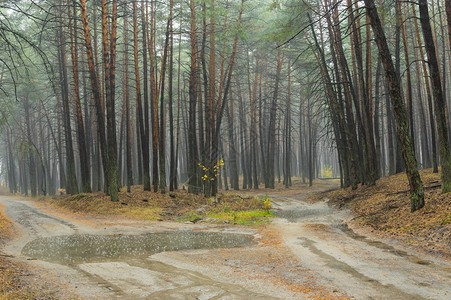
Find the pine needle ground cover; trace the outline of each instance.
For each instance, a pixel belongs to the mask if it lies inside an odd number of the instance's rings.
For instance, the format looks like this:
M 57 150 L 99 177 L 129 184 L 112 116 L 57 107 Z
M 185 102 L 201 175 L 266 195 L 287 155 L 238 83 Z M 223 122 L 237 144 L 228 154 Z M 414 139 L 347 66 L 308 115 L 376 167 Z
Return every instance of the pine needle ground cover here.
M 451 193 L 441 193 L 440 173 L 432 173 L 432 169 L 419 171 L 425 187 L 425 207 L 413 213 L 410 212 L 410 198 L 408 181 L 404 172 L 378 180 L 375 186 L 360 186 L 355 191 L 350 188 L 322 193 L 309 197 L 313 202 L 328 198 L 330 204 L 340 207 L 347 207 L 352 210 L 354 217 L 350 224 L 367 227 L 374 233 L 386 237 L 393 237 L 405 243 L 439 255 L 451 260 Z
M 268 223 L 273 215 L 270 209 L 270 200 L 261 197 L 240 195 L 236 193 L 229 192 L 221 194 L 216 197 L 206 198 L 202 195 L 194 195 L 182 190 L 162 194 L 143 190 L 143 186 L 132 186 L 130 194 L 124 190 L 119 191 L 119 201 L 113 202 L 103 193 L 90 193 L 74 195 L 62 195 L 41 198 L 40 201 L 66 213 L 77 214 L 118 217 L 139 220 L 170 220 L 195 223 L 199 222 L 253 225 Z
M 57 297 L 53 296 L 51 290 L 32 273 L 31 272 L 28 266 L 13 261 L 10 256 L 3 253 L 0 248 L 0 300 L 31 299 L 56 299 Z M 10 221 L 3 213 L 3 205 L 0 204 L 0 245 L 6 242 L 6 241 L 14 236 L 14 232 L 13 227 Z

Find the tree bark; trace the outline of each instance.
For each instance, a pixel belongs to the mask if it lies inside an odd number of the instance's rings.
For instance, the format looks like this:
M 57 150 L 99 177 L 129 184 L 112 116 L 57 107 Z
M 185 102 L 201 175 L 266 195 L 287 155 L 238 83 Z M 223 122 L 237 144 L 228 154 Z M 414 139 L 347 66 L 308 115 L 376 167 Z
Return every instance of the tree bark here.
M 68 89 L 67 62 L 64 33 L 62 27 L 63 25 L 62 18 L 60 15 L 60 25 L 58 35 L 58 39 L 59 43 L 58 47 L 60 76 L 61 94 L 62 99 L 64 127 L 66 147 L 66 194 L 78 194 L 78 188 L 75 170 L 75 164 L 72 137 L 72 132 L 70 118 L 69 92 Z
M 412 212 L 421 208 L 424 206 L 424 196 L 423 185 L 417 169 L 417 165 L 414 153 L 414 146 L 410 137 L 406 112 L 402 97 L 400 82 L 395 70 L 392 59 L 378 13 L 373 0 L 364 0 L 366 7 L 366 11 L 369 17 L 378 49 L 382 64 L 383 64 L 391 98 L 391 102 L 393 106 L 397 123 L 397 130 L 406 166 L 406 172 L 410 186 L 411 196 L 411 210 Z
M 277 104 L 279 90 L 280 76 L 281 78 L 282 59 L 281 54 L 279 49 L 277 55 L 277 68 L 275 82 L 273 97 L 271 105 L 270 114 L 268 136 L 268 151 L 267 149 L 268 157 L 268 175 L 267 182 L 265 182 L 265 187 L 275 189 L 275 174 L 274 170 L 275 166 L 275 146 L 276 142 L 275 137 L 276 124 Z
M 451 156 L 448 135 L 448 129 L 446 119 L 446 111 L 444 110 L 446 98 L 442 90 L 439 67 L 436 54 L 436 50 L 433 38 L 429 18 L 428 5 L 426 0 L 419 0 L 420 23 L 422 28 L 425 45 L 431 77 L 432 89 L 434 101 L 434 105 L 436 120 L 438 134 L 439 148 L 442 170 L 441 176 L 442 182 L 442 193 L 451 192 Z
M 188 130 L 188 180 L 189 182 L 188 191 L 195 194 L 199 193 L 197 172 L 198 164 L 197 139 L 196 134 L 196 114 L 197 94 L 198 74 L 197 53 L 198 49 L 197 42 L 197 30 L 196 17 L 195 2 L 194 0 L 190 0 L 190 10 L 191 14 L 190 31 L 190 41 L 191 45 L 190 64 L 191 69 L 189 79 L 189 107 Z
M 79 82 L 78 54 L 77 17 L 75 5 L 73 8 L 73 14 L 74 22 L 72 26 L 72 21 L 70 0 L 67 1 L 70 36 L 70 43 L 72 66 L 74 88 L 77 123 L 77 135 L 81 174 L 82 187 L 81 188 L 82 192 L 87 193 L 91 193 L 91 184 L 89 168 L 89 158 L 87 152 L 83 119 L 80 97 Z
M 100 141 L 100 151 L 102 155 L 102 162 L 104 166 L 104 171 L 106 168 L 106 164 L 108 160 L 108 156 L 107 149 L 105 131 L 105 117 L 103 112 L 101 92 L 99 77 L 95 67 L 91 39 L 88 17 L 87 11 L 86 0 L 81 0 L 80 5 L 83 25 L 84 33 L 84 37 L 87 56 L 89 71 L 90 75 L 91 87 L 93 94 L 96 110 L 97 128 L 98 134 L 98 138 Z M 105 171 L 104 174 L 106 183 L 108 181 L 107 177 L 109 174 Z

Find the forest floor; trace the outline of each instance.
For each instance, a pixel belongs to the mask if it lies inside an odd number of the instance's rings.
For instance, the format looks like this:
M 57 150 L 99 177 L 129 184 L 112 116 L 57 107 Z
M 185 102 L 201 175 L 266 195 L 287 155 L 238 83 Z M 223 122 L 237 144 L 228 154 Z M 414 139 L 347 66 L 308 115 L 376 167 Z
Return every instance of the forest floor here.
M 451 260 L 451 193 L 441 194 L 440 173 L 433 173 L 431 169 L 419 171 L 425 188 L 425 207 L 413 213 L 410 212 L 410 197 L 408 181 L 405 173 L 401 173 L 378 180 L 376 186 L 360 186 L 355 191 L 350 188 L 318 193 L 306 199 L 313 202 L 329 199 L 328 203 L 339 208 L 350 208 L 354 216 L 347 225 L 357 228 L 365 228 L 373 234 L 383 238 L 393 238 L 407 245 L 438 256 L 445 259 Z
M 63 292 L 63 288 L 59 287 L 53 282 L 51 283 L 49 279 L 44 279 L 48 274 L 43 270 L 32 266 L 22 261 L 15 259 L 14 256 L 7 254 L 1 250 L 1 246 L 3 246 L 9 241 L 17 237 L 13 224 L 9 218 L 3 213 L 4 205 L 0 203 L 0 300 L 33 299 L 56 299 L 62 297 L 76 299 L 73 295 Z M 55 296 L 57 292 L 59 296 Z
M 0 215 L 0 238 L 4 243 L 0 259 L 0 282 L 6 282 L 0 288 L 0 299 L 31 298 L 137 299 L 150 297 L 154 299 L 343 299 L 448 299 L 451 294 L 451 267 L 445 249 L 449 242 L 449 195 L 440 195 L 439 176 L 427 170 L 422 175 L 426 187 L 426 207 L 412 215 L 409 211 L 408 187 L 405 176 L 401 174 L 379 181 L 376 187 L 360 187 L 356 190 L 338 190 L 339 180 L 316 180 L 311 188 L 298 178 L 293 178 L 293 186 L 287 189 L 279 182 L 274 189 L 261 189 L 254 191 L 226 191 L 217 198 L 194 197 L 183 191 L 162 195 L 142 191 L 142 187 L 134 187 L 132 193 L 120 192 L 120 202 L 113 203 L 101 193 L 51 197 L 33 200 L 10 196 L 0 196 L 0 205 L 4 206 L 4 215 Z M 155 243 L 167 234 L 170 247 L 154 250 L 144 249 L 141 245 Z M 185 248 L 187 244 L 209 244 L 208 234 L 218 235 L 217 246 Z M 253 239 L 253 243 L 234 247 L 249 238 Z M 153 241 L 143 243 L 142 238 Z
M 150 191 L 144 191 L 142 185 L 132 186 L 129 193 L 124 187 L 119 193 L 119 202 L 110 202 L 110 197 L 101 192 L 95 193 L 85 193 L 74 195 L 63 195 L 43 197 L 39 198 L 38 205 L 42 208 L 53 209 L 71 215 L 105 216 L 103 217 L 113 216 L 131 220 L 152 221 L 173 221 L 195 223 L 255 225 L 269 223 L 274 216 L 271 211 L 271 202 L 267 197 L 251 196 L 239 192 L 223 191 L 215 197 L 206 198 L 202 195 L 193 195 L 184 190 L 179 190 L 163 194 Z

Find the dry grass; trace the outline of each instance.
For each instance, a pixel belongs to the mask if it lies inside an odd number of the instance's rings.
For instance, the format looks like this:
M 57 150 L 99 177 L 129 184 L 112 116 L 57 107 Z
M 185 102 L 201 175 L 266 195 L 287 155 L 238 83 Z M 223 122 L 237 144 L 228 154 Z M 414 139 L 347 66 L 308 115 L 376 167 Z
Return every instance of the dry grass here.
M 0 241 L 3 241 L 10 238 L 14 235 L 13 228 L 10 220 L 7 216 L 3 214 L 4 205 L 2 204 L 0 204 Z
M 451 193 L 442 194 L 440 185 L 440 174 L 433 174 L 431 169 L 419 171 L 425 187 L 425 207 L 413 213 L 410 212 L 410 198 L 408 181 L 405 172 L 379 180 L 374 187 L 360 186 L 357 190 L 345 189 L 315 195 L 311 200 L 318 200 L 326 197 L 330 199 L 330 203 L 334 204 L 340 207 L 347 206 L 351 208 L 355 217 L 353 222 L 358 225 L 369 226 L 373 232 L 394 237 L 408 243 L 451 259 Z
M 52 290 L 52 288 L 39 281 L 37 281 L 33 274 L 29 272 L 29 267 L 0 256 L 0 300 L 32 299 L 58 299 L 59 297 L 55 296 Z M 30 282 L 34 280 L 34 283 Z
M 123 190 L 119 192 L 119 202 L 112 202 L 109 197 L 102 193 L 79 194 L 71 196 L 67 195 L 63 195 L 43 198 L 40 200 L 65 213 L 96 216 L 106 216 L 119 217 L 138 220 L 188 220 L 201 218 L 209 213 L 217 213 L 231 211 L 249 211 L 260 210 L 264 207 L 261 200 L 251 196 L 243 196 L 236 193 L 228 192 L 221 194 L 216 198 L 207 199 L 202 195 L 193 195 L 184 190 L 180 190 L 164 194 L 147 191 L 143 191 L 143 186 L 132 186 L 130 194 Z
M 178 191 L 165 194 L 143 191 L 143 186 L 132 186 L 131 192 L 119 191 L 119 202 L 114 202 L 110 201 L 110 197 L 101 192 L 95 193 L 71 195 L 64 195 L 42 198 L 41 200 L 56 208 L 61 209 L 69 213 L 93 215 L 94 216 L 118 216 L 126 218 L 142 220 L 155 220 L 164 218 L 165 215 L 171 215 L 174 209 L 174 215 L 179 215 L 192 208 L 195 208 L 201 205 L 206 201 L 203 197 L 189 194 L 184 191 Z

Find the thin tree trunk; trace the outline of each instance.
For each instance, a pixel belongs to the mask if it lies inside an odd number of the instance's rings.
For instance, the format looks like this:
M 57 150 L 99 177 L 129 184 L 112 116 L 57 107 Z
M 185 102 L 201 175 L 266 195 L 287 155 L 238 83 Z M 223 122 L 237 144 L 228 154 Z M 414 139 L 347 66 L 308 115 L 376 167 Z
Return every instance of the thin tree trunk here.
M 66 193 L 71 194 L 78 194 L 78 188 L 76 176 L 75 171 L 75 163 L 73 150 L 72 137 L 72 132 L 70 118 L 70 110 L 69 99 L 68 82 L 67 69 L 66 67 L 67 63 L 64 34 L 62 26 L 63 26 L 62 18 L 60 15 L 60 26 L 58 35 L 59 39 L 59 60 L 61 93 L 62 99 L 65 138 L 66 146 Z M 60 0 L 60 5 L 62 4 Z
M 155 35 L 154 31 L 155 13 L 155 1 L 151 0 L 151 25 L 148 52 L 149 50 L 150 66 L 151 94 L 151 109 L 152 117 L 151 115 L 152 127 L 152 183 L 154 192 L 157 192 L 159 183 L 158 154 L 159 149 L 158 147 L 159 143 L 158 138 L 159 129 L 158 118 L 158 99 L 157 82 L 155 68 L 156 68 L 154 59 L 155 47 Z M 148 124 L 148 118 L 145 123 Z
M 285 132 L 285 170 L 284 183 L 287 189 L 291 184 L 291 61 L 288 60 L 288 85 L 287 90 L 286 109 Z
M 131 192 L 131 185 L 133 185 L 132 160 L 132 131 L 130 119 L 130 110 L 129 87 L 129 76 L 128 47 L 128 20 L 127 16 L 128 12 L 127 8 L 127 4 L 128 3 L 124 2 L 124 17 L 123 15 L 124 22 L 123 26 L 124 34 L 124 82 L 125 88 L 124 92 L 125 108 L 125 118 L 126 144 L 125 149 L 126 157 L 125 161 L 126 167 L 126 172 L 127 192 Z M 150 178 L 149 180 L 149 186 L 150 184 Z
M 146 2 L 141 2 L 141 17 L 142 39 L 142 56 L 143 78 L 143 83 L 142 81 L 143 88 L 141 97 L 143 101 L 141 108 L 141 112 L 142 116 L 140 117 L 139 121 L 143 123 L 142 127 L 143 131 L 141 134 L 143 169 L 143 187 L 145 191 L 150 191 L 151 187 L 150 174 L 150 161 L 149 138 L 149 108 L 148 75 L 147 52 L 147 35 L 146 31 L 147 21 L 147 17 L 145 13 Z M 139 65 L 138 70 L 134 70 L 139 72 Z
M 161 193 L 165 194 L 166 190 L 166 180 L 165 153 L 166 143 L 165 139 L 166 131 L 166 118 L 164 98 L 165 84 L 165 78 L 167 60 L 169 44 L 170 35 L 170 25 L 172 22 L 172 0 L 171 0 L 171 4 L 170 13 L 167 23 L 165 42 L 163 54 L 163 59 L 161 68 L 160 79 L 161 83 L 159 88 L 161 93 L 160 100 L 160 115 L 159 138 L 159 169 L 160 181 L 159 185 Z
M 275 82 L 274 92 L 272 101 L 271 105 L 269 125 L 268 140 L 268 148 L 267 152 L 268 154 L 268 180 L 266 185 L 265 183 L 265 187 L 275 189 L 275 175 L 274 171 L 275 163 L 274 158 L 275 160 L 275 145 L 276 141 L 275 138 L 277 106 L 280 79 L 281 75 L 280 76 L 282 65 L 282 58 L 279 50 L 277 54 L 277 68 Z
M 190 65 L 191 67 L 189 81 L 189 109 L 188 132 L 188 176 L 189 184 L 188 191 L 196 194 L 199 192 L 198 187 L 197 172 L 198 164 L 197 140 L 196 133 L 196 109 L 198 76 L 197 53 L 198 49 L 197 42 L 197 30 L 196 17 L 195 4 L 194 0 L 190 0 L 190 5 L 191 19 L 190 26 L 191 58 Z
M 170 8 L 171 12 L 170 13 L 171 17 L 170 28 L 170 34 L 169 65 L 168 90 L 169 88 L 168 95 L 169 120 L 170 134 L 170 170 L 169 179 L 170 185 L 169 189 L 172 191 L 177 188 L 176 183 L 176 163 L 175 159 L 174 136 L 174 131 L 173 108 L 173 24 L 172 17 L 173 1 L 171 0 L 170 3 Z

